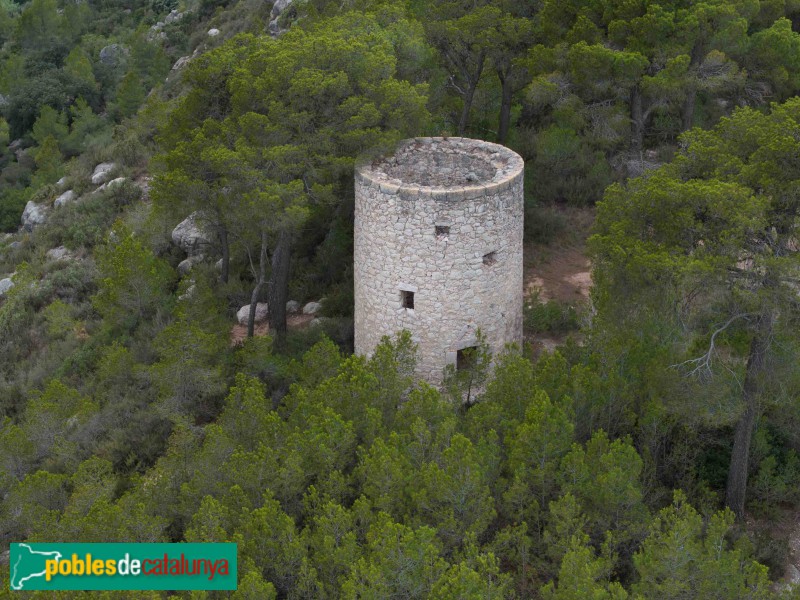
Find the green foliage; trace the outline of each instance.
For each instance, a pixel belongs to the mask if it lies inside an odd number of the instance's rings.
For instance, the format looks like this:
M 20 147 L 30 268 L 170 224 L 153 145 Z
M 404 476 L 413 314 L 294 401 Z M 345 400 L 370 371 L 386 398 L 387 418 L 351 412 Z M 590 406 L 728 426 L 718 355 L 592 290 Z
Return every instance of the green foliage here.
M 116 105 L 120 115 L 123 117 L 129 117 L 135 113 L 145 98 L 145 89 L 140 79 L 140 75 L 134 71 L 129 71 L 122 79 L 117 89 L 117 94 Z
M 167 265 L 156 257 L 121 224 L 112 229 L 111 238 L 107 244 L 98 248 L 96 258 L 101 277 L 99 291 L 93 298 L 93 304 L 111 326 L 130 329 L 143 319 L 151 317 L 159 311 L 163 311 L 169 299 L 168 290 L 173 278 L 171 271 Z
M 745 594 L 753 598 L 770 598 L 766 568 L 746 556 L 742 549 L 730 547 L 725 538 L 733 524 L 734 516 L 730 511 L 719 512 L 713 515 L 705 527 L 701 517 L 686 501 L 684 494 L 676 492 L 672 505 L 662 510 L 656 517 L 650 528 L 650 533 L 633 559 L 640 580 L 631 589 L 644 598 L 679 598 L 689 596 L 724 598 L 739 598 Z
M 574 306 L 555 300 L 549 300 L 543 303 L 539 298 L 537 293 L 530 298 L 524 308 L 524 327 L 528 330 L 535 333 L 541 333 L 562 334 L 579 329 L 579 317 L 578 312 Z

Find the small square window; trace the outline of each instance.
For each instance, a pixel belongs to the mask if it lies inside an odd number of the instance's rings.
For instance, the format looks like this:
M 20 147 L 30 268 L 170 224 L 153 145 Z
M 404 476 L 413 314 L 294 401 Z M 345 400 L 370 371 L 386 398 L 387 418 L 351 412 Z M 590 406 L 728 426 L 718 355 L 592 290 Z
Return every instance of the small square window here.
M 476 365 L 478 348 L 474 346 L 461 349 L 457 351 L 456 362 L 456 370 L 459 371 L 470 370 Z
M 450 226 L 435 226 L 435 233 L 437 240 L 447 240 L 450 232 Z
M 401 294 L 401 306 L 406 309 L 414 309 L 414 292 L 403 290 L 399 293 Z
M 497 261 L 497 259 L 496 252 L 491 252 L 484 255 L 482 261 L 483 259 L 483 264 L 489 266 L 494 265 Z

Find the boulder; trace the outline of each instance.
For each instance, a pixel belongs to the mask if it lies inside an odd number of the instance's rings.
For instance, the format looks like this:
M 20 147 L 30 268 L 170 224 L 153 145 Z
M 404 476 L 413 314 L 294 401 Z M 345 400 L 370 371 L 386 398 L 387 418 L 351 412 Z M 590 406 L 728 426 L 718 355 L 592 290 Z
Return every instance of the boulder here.
M 65 176 L 63 177 L 61 177 L 56 183 L 56 184 L 58 187 L 62 187 L 66 184 L 67 180 L 67 177 Z
M 51 260 L 71 260 L 73 257 L 71 253 L 68 249 L 63 246 L 61 246 L 51 249 L 46 252 L 46 257 Z
M 179 263 L 177 267 L 178 272 L 182 276 L 187 274 L 193 267 L 201 262 L 204 258 L 203 254 L 199 255 L 190 256 Z
M 167 16 L 164 21 L 165 24 L 169 24 L 174 23 L 180 20 L 185 16 L 188 11 L 184 12 L 180 12 L 176 9 L 173 9 Z
M 292 3 L 292 0 L 275 0 L 271 12 L 270 19 L 273 20 L 277 19 Z
M 175 71 L 180 70 L 188 64 L 192 57 L 190 56 L 183 56 L 178 59 L 172 67 L 172 70 Z
M 54 207 L 59 208 L 64 206 L 70 203 L 74 202 L 77 196 L 73 190 L 68 190 L 57 197 L 54 202 Z
M 130 52 L 125 46 L 116 43 L 104 47 L 100 50 L 99 57 L 100 62 L 105 65 L 114 67 L 120 65 Z
M 191 284 L 186 288 L 185 292 L 179 295 L 178 298 L 179 301 L 185 301 L 191 298 L 194 294 L 196 288 L 195 284 Z
M 120 177 L 112 180 L 102 185 L 95 189 L 94 193 L 102 192 L 102 191 L 111 189 L 122 184 L 128 180 L 124 177 Z
M 206 229 L 202 213 L 196 211 L 191 214 L 174 228 L 171 235 L 172 241 L 190 256 L 194 256 L 203 254 L 204 250 L 213 244 L 213 237 Z
M 22 247 L 22 243 L 19 241 L 14 241 L 9 244 L 8 248 L 14 250 L 18 249 Z
M 255 322 L 258 323 L 266 321 L 268 317 L 268 303 L 256 303 Z M 241 307 L 237 312 L 237 319 L 240 325 L 247 325 L 248 323 L 250 309 L 250 305 L 248 304 Z
M 271 11 L 270 20 L 268 26 L 268 30 L 271 35 L 277 37 L 282 31 L 278 24 L 280 15 L 292 4 L 292 0 L 275 0 Z
M 36 226 L 46 223 L 47 219 L 47 211 L 44 206 L 36 204 L 32 201 L 28 201 L 23 212 L 21 221 L 24 229 L 31 232 Z
M 14 283 L 11 278 L 0 279 L 0 298 L 6 295 L 7 292 L 14 287 Z
M 321 303 L 317 302 L 309 302 L 304 306 L 302 310 L 303 314 L 310 315 L 316 315 L 321 311 L 322 307 Z
M 111 162 L 109 163 L 101 163 L 96 166 L 91 177 L 92 184 L 97 185 L 104 183 L 110 178 L 111 172 L 116 168 L 116 163 Z
M 220 30 L 216 28 L 212 28 L 208 30 L 207 35 L 211 37 L 215 37 L 219 35 L 220 34 Z
M 299 302 L 293 300 L 289 300 L 286 305 L 286 313 L 292 314 L 300 312 L 301 306 Z

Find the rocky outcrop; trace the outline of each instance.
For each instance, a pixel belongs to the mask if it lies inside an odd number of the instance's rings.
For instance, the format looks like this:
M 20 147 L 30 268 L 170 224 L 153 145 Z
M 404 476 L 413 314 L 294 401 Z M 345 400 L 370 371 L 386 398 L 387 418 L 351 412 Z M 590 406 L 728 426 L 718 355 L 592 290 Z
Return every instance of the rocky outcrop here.
M 99 53 L 99 61 L 105 65 L 113 67 L 120 65 L 127 58 L 129 51 L 127 47 L 115 43 L 102 48 Z
M 54 202 L 54 207 L 60 208 L 66 205 L 75 201 L 77 196 L 73 190 L 68 190 L 57 197 Z
M 192 57 L 190 56 L 183 56 L 178 59 L 172 67 L 173 71 L 181 70 L 183 68 L 189 63 Z
M 91 177 L 92 184 L 99 185 L 109 180 L 112 172 L 116 167 L 116 163 L 111 162 L 107 163 L 101 163 L 96 166 Z
M 268 317 L 268 303 L 257 303 L 255 317 L 255 322 L 258 323 L 266 321 Z M 250 303 L 241 307 L 237 312 L 237 320 L 240 325 L 247 325 L 250 311 Z
M 112 180 L 100 186 L 96 189 L 94 193 L 101 192 L 105 190 L 109 190 L 121 185 L 128 180 L 124 177 L 120 177 Z
M 197 211 L 191 214 L 174 228 L 171 235 L 172 241 L 190 256 L 195 256 L 202 255 L 213 243 L 214 238 L 207 228 L 205 221 L 201 212 Z
M 184 18 L 189 11 L 180 12 L 176 9 L 173 9 L 167 16 L 164 21 L 165 24 L 170 24 L 175 23 L 179 21 Z
M 27 231 L 32 231 L 34 228 L 47 222 L 48 215 L 47 210 L 43 205 L 36 204 L 32 201 L 28 201 L 24 209 L 21 220 L 23 228 Z
M 200 263 L 204 260 L 204 256 L 201 254 L 199 255 L 190 256 L 179 263 L 177 267 L 178 272 L 181 276 L 185 275 L 195 266 Z
M 272 36 L 276 36 L 283 32 L 278 23 L 280 17 L 292 3 L 292 0 L 275 0 L 270 15 L 270 21 L 268 27 L 268 31 Z
M 317 302 L 308 302 L 303 308 L 302 312 L 306 315 L 316 315 L 321 311 L 322 307 L 321 303 Z
M 60 246 L 55 248 L 51 249 L 46 252 L 46 257 L 51 260 L 58 260 L 65 261 L 72 260 L 74 257 L 70 251 L 64 246 Z
M 7 292 L 13 288 L 15 284 L 10 277 L 0 279 L 0 298 L 4 297 L 7 293 Z

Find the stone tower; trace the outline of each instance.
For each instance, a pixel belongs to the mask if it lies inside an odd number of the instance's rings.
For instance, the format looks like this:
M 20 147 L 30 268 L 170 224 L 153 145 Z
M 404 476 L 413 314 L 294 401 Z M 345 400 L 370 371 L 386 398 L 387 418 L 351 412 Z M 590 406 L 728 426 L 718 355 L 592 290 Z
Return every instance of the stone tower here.
M 417 374 L 435 385 L 441 383 L 445 365 L 466 366 L 461 351 L 476 346 L 476 330 L 481 330 L 495 355 L 508 343 L 521 343 L 523 298 L 523 159 L 504 146 L 465 138 L 418 138 L 403 142 L 392 156 L 357 168 L 355 186 L 354 276 L 355 282 L 355 352 L 370 356 L 382 337 L 407 328 L 419 347 Z

